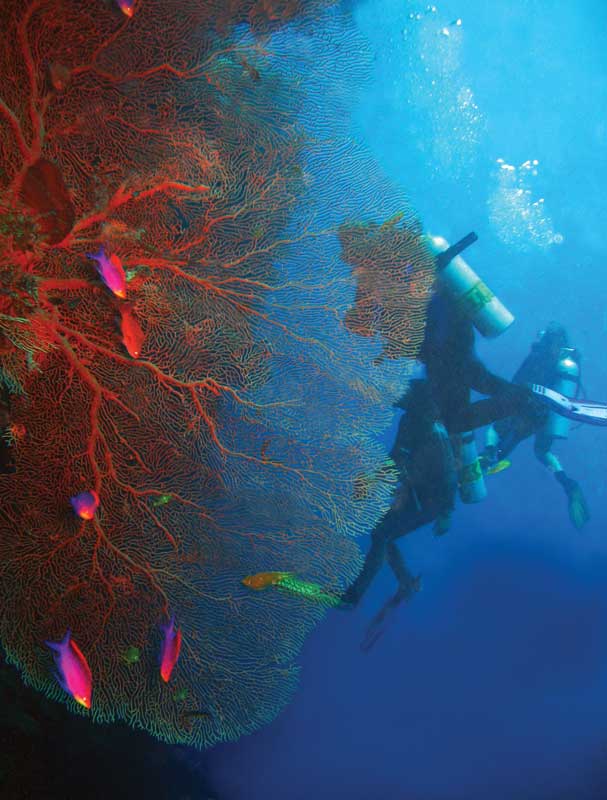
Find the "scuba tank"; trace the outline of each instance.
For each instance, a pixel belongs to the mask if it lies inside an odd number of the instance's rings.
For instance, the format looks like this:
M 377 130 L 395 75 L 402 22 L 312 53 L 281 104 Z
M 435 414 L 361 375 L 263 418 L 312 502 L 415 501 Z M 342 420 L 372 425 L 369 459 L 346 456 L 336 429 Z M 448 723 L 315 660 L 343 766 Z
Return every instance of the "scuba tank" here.
M 484 337 L 493 338 L 504 332 L 514 321 L 514 317 L 459 254 L 477 239 L 476 234 L 471 233 L 451 247 L 443 237 L 427 235 L 428 244 L 436 256 L 438 276 L 445 287 L 457 300 L 464 313 L 471 318 L 474 325 Z
M 485 499 L 487 492 L 480 460 L 478 456 L 473 431 L 467 431 L 456 437 L 458 448 L 459 463 L 458 478 L 460 499 L 465 503 L 476 503 Z
M 580 373 L 580 367 L 575 348 L 561 348 L 556 368 L 556 379 L 550 388 L 570 399 L 575 399 L 578 392 Z M 564 439 L 568 437 L 570 422 L 568 418 L 551 410 L 545 425 L 545 433 L 551 437 Z

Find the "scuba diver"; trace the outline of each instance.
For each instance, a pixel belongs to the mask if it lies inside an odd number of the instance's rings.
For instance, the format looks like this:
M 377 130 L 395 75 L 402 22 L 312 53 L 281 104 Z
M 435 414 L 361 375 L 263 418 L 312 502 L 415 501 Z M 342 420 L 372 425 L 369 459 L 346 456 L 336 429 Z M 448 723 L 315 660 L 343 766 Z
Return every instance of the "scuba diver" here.
M 497 471 L 510 465 L 507 457 L 522 440 L 535 435 L 534 452 L 538 460 L 552 473 L 565 492 L 568 500 L 568 512 L 572 523 L 578 530 L 591 518 L 583 493 L 577 482 L 566 474 L 558 458 L 550 451 L 555 440 L 568 438 L 569 420 L 566 415 L 567 408 L 559 407 L 559 402 L 545 393 L 561 395 L 563 400 L 575 401 L 580 391 L 580 353 L 574 348 L 570 347 L 566 330 L 563 326 L 553 322 L 540 332 L 529 353 L 513 377 L 513 383 L 520 385 L 535 385 L 535 393 L 539 398 L 553 402 L 554 410 L 544 403 L 529 406 L 516 415 L 495 422 L 487 431 L 485 449 L 481 457 L 482 468 L 489 473 Z M 572 417 L 587 422 L 593 421 L 579 412 L 577 416 L 570 408 Z M 593 406 L 600 410 L 600 404 L 577 404 L 572 401 L 571 405 Z
M 441 536 L 448 531 L 459 484 L 463 499 L 474 503 L 483 496 L 484 484 L 471 432 L 496 420 L 526 413 L 527 407 L 538 403 L 529 387 L 511 383 L 490 372 L 476 355 L 473 324 L 495 337 L 511 324 L 513 318 L 459 256 L 460 251 L 477 239 L 473 233 L 450 248 L 440 239 L 438 244 L 436 289 L 428 307 L 424 340 L 418 358 L 425 367 L 425 378 L 412 381 L 404 397 L 397 405 L 405 410 L 391 454 L 401 476 L 392 505 L 371 535 L 371 545 L 361 572 L 342 597 L 342 607 L 352 607 L 357 604 L 386 559 L 398 581 L 398 591 L 388 605 L 395 608 L 401 600 L 409 598 L 420 586 L 420 581 L 409 572 L 396 544 L 397 539 L 434 520 L 434 533 Z M 484 399 L 471 402 L 471 390 L 488 396 Z M 454 262 L 455 269 L 450 277 L 448 270 Z

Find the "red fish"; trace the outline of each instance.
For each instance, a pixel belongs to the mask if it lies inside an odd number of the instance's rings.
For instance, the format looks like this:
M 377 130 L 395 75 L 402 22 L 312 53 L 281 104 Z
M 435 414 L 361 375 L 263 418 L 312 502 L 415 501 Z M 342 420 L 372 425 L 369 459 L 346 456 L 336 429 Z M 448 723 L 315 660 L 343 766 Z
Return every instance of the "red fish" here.
M 98 494 L 94 490 L 82 492 L 70 498 L 70 502 L 75 513 L 84 520 L 90 520 L 93 518 L 100 503 Z
M 44 642 L 52 651 L 58 671 L 54 676 L 65 691 L 72 696 L 75 701 L 90 710 L 92 694 L 92 674 L 86 659 L 80 649 L 71 638 L 71 632 L 69 628 L 61 642 Z
M 126 275 L 120 258 L 115 254 L 108 255 L 102 245 L 96 254 L 87 254 L 87 257 L 97 262 L 97 271 L 105 285 L 118 297 L 122 299 L 126 299 Z
M 162 679 L 167 683 L 178 660 L 180 652 L 182 638 L 180 629 L 175 630 L 175 619 L 173 615 L 168 625 L 161 625 L 161 629 L 164 634 L 164 639 L 161 647 L 160 660 L 160 671 Z
M 132 305 L 126 304 L 119 307 L 121 318 L 121 326 L 122 340 L 125 347 L 129 354 L 133 358 L 139 358 L 144 341 L 145 335 L 138 322 L 132 310 Z
M 133 16 L 136 4 L 136 0 L 116 0 L 116 2 L 121 11 L 129 18 Z

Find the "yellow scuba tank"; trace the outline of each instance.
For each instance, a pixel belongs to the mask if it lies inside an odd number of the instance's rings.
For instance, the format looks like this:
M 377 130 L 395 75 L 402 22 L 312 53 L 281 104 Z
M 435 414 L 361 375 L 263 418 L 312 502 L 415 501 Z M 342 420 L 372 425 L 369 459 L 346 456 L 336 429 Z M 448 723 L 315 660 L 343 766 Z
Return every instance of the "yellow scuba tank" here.
M 440 264 L 440 255 L 451 248 L 449 244 L 443 237 L 427 234 L 427 240 L 431 249 L 439 258 L 438 275 L 441 282 L 457 299 L 465 314 L 471 318 L 474 325 L 484 337 L 493 338 L 504 332 L 514 321 L 514 317 L 459 254 L 449 259 L 445 265 Z
M 456 441 L 459 466 L 458 479 L 460 499 L 465 503 L 476 503 L 484 500 L 487 495 L 487 491 L 480 461 L 477 451 L 473 431 L 467 431 L 456 437 Z
M 574 348 L 561 348 L 556 368 L 557 376 L 553 386 L 548 387 L 570 399 L 575 399 L 578 391 L 580 372 L 580 365 L 576 358 L 576 352 Z M 555 438 L 567 439 L 570 427 L 570 420 L 550 410 L 545 427 L 546 434 Z

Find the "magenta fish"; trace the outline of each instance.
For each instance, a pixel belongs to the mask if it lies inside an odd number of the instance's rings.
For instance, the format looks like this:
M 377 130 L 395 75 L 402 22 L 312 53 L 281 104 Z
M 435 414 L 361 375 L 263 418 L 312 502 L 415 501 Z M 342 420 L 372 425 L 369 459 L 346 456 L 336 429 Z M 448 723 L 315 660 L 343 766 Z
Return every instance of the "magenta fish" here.
M 121 11 L 129 18 L 133 16 L 136 4 L 136 0 L 116 0 L 116 2 Z
M 160 670 L 162 678 L 167 684 L 179 657 L 181 646 L 181 630 L 174 627 L 175 618 L 172 616 L 169 624 L 160 626 L 164 634 L 164 639 L 161 646 L 160 661 Z
M 66 692 L 72 696 L 74 700 L 86 708 L 90 710 L 92 693 L 92 677 L 90 668 L 85 657 L 78 646 L 71 638 L 71 632 L 69 628 L 61 642 L 44 642 L 52 651 L 58 671 L 55 675 L 58 682 Z
M 84 520 L 90 520 L 93 518 L 100 503 L 98 494 L 94 490 L 82 492 L 70 498 L 70 502 L 75 513 Z
M 120 258 L 115 254 L 108 255 L 102 245 L 96 254 L 87 254 L 87 257 L 97 262 L 97 271 L 105 285 L 118 297 L 122 299 L 126 299 L 126 275 Z

